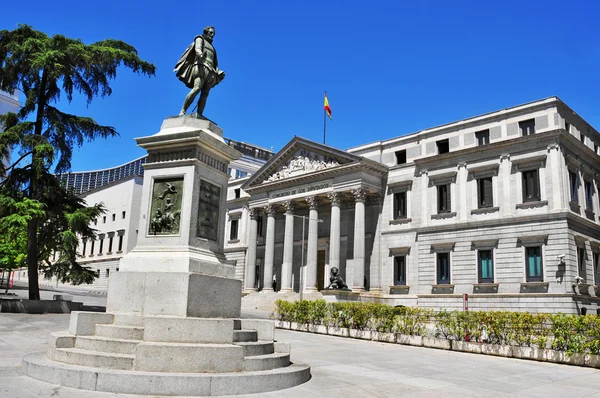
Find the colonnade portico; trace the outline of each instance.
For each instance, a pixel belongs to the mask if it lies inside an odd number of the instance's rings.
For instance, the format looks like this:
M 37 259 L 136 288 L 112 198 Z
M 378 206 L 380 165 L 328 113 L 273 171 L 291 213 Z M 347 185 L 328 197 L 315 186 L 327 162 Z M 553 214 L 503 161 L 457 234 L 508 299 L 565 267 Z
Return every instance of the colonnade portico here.
M 330 205 L 331 217 L 329 244 L 329 268 L 340 268 L 341 232 L 341 210 L 342 202 L 353 202 L 354 210 L 354 258 L 352 262 L 352 280 L 345 281 L 353 291 L 364 291 L 365 245 L 365 200 L 367 192 L 364 188 L 360 187 L 352 190 L 337 191 L 269 204 L 263 206 L 250 208 L 250 225 L 245 275 L 246 279 L 245 287 L 247 291 L 256 291 L 256 273 L 258 224 L 257 220 L 260 214 L 266 214 L 267 222 L 265 239 L 264 266 L 262 290 L 266 292 L 273 291 L 272 286 L 274 268 L 275 234 L 283 234 L 283 260 L 281 264 L 281 273 L 280 290 L 285 293 L 294 291 L 292 271 L 294 260 L 294 232 L 295 218 L 304 218 L 307 222 L 309 232 L 305 236 L 306 250 L 305 265 L 305 279 L 300 288 L 307 293 L 318 291 L 318 235 L 319 209 L 327 210 L 325 206 Z M 285 224 L 284 231 L 276 230 L 275 225 L 276 214 L 285 214 Z M 308 215 L 297 215 L 299 208 L 308 209 Z M 326 279 L 325 287 L 329 283 Z

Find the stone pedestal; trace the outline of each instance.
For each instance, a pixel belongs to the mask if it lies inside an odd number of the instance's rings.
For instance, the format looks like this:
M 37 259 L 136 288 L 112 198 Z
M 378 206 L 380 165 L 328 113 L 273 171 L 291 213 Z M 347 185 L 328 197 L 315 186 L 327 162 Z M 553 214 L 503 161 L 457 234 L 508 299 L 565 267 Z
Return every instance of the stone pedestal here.
M 107 314 L 73 312 L 68 333 L 53 333 L 46 358 L 37 354 L 23 358 L 23 373 L 40 380 L 76 388 L 112 392 L 157 395 L 223 395 L 271 391 L 301 384 L 310 378 L 310 367 L 289 361 L 289 346 L 273 343 L 273 321 L 249 321 L 240 319 L 242 282 L 234 278 L 234 268 L 223 255 L 225 205 L 228 181 L 227 169 L 230 161 L 239 157 L 239 153 L 224 142 L 221 129 L 210 121 L 185 116 L 166 119 L 157 135 L 135 139 L 138 145 L 148 150 L 148 160 L 145 166 L 137 246 L 120 260 L 120 271 L 111 275 L 107 300 Z

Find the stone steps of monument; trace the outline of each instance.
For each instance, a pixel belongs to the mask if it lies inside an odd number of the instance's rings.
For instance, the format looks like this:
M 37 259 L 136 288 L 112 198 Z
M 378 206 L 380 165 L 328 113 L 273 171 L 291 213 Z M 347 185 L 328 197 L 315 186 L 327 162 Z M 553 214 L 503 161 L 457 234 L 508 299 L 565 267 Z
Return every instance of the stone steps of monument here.
M 144 323 L 143 317 L 137 315 L 125 314 L 115 313 L 113 320 L 113 325 L 129 326 L 142 327 L 143 329 Z
M 235 345 L 242 346 L 244 349 L 244 357 L 261 355 L 265 355 L 274 353 L 274 346 L 273 342 L 265 341 L 258 341 L 254 342 L 234 342 Z
M 258 336 L 257 331 L 253 330 L 234 330 L 233 335 L 233 342 L 254 342 L 258 341 Z
M 111 338 L 131 340 L 143 340 L 144 332 L 144 328 L 137 326 L 129 326 L 109 324 L 96 324 L 96 336 Z
M 294 363 L 284 367 L 261 371 L 247 371 L 227 373 L 181 373 L 141 372 L 130 370 L 115 370 L 73 365 L 54 361 L 45 357 L 44 353 L 35 353 L 24 356 L 22 363 L 22 372 L 26 375 L 38 380 L 66 387 L 111 393 L 159 396 L 213 396 L 260 393 L 293 387 L 310 380 L 310 369 L 306 364 Z
M 258 371 L 275 369 L 285 367 L 290 365 L 290 357 L 289 353 L 281 353 L 275 352 L 275 353 L 263 355 L 258 355 L 244 358 L 244 371 Z
M 56 361 L 76 365 L 92 367 L 98 368 L 113 369 L 128 370 L 133 368 L 134 359 L 134 355 L 109 353 L 103 352 L 91 351 L 78 348 L 55 348 L 52 359 Z
M 109 353 L 124 354 L 135 354 L 136 346 L 142 341 L 138 340 L 119 339 L 96 336 L 77 336 L 75 343 L 75 348 L 79 348 L 85 350 Z

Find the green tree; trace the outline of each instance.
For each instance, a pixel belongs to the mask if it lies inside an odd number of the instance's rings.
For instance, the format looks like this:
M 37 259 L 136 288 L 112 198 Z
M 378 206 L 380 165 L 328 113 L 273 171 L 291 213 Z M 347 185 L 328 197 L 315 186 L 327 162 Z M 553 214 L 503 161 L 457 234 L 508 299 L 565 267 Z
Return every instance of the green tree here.
M 22 25 L 12 31 L 0 30 L 0 89 L 9 92 L 21 90 L 26 98 L 24 104 L 18 112 L 0 116 L 0 125 L 4 126 L 0 138 L 0 156 L 6 156 L 15 147 L 20 148 L 20 158 L 7 168 L 0 165 L 0 174 L 8 177 L 2 182 L 5 187 L 12 185 L 12 191 L 22 183 L 21 190 L 26 198 L 43 203 L 48 180 L 53 179 L 49 169 L 54 165 L 56 174 L 69 171 L 73 149 L 82 145 L 85 141 L 116 136 L 117 132 L 113 127 L 100 125 L 93 119 L 63 112 L 55 106 L 62 96 L 72 102 L 74 92 L 83 95 L 89 105 L 96 96 L 102 97 L 111 95 L 110 82 L 115 78 L 119 67 L 129 68 L 134 72 L 150 76 L 154 75 L 156 66 L 141 59 L 134 47 L 121 41 L 110 39 L 87 45 L 80 40 L 59 35 L 49 36 L 26 25 Z M 27 260 L 30 299 L 39 299 L 38 274 L 39 255 L 38 240 L 43 229 L 44 218 L 36 215 L 27 222 Z M 54 237 L 64 240 L 69 238 L 61 234 Z M 73 215 L 70 221 L 74 222 L 78 215 Z M 18 178 L 10 178 L 14 173 Z M 44 207 L 48 212 L 52 207 Z

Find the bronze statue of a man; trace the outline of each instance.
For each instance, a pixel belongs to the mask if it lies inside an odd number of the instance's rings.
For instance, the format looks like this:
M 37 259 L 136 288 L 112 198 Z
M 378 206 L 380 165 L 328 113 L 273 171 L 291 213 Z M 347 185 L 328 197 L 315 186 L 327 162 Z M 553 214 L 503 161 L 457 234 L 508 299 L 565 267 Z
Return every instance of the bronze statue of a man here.
M 197 110 L 198 117 L 202 117 L 210 89 L 222 81 L 226 73 L 218 69 L 218 64 L 216 51 L 212 44 L 215 33 L 214 26 L 207 26 L 204 30 L 202 36 L 196 36 L 193 43 L 187 48 L 177 63 L 174 70 L 178 78 L 191 90 L 187 95 L 185 99 L 179 115 L 184 115 L 196 96 L 201 93 L 198 101 Z

